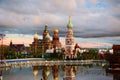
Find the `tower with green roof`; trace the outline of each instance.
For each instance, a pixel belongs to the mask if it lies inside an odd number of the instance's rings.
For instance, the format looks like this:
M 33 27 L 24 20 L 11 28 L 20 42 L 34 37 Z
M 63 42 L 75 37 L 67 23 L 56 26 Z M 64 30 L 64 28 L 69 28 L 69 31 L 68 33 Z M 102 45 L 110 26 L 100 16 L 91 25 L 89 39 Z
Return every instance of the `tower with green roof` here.
M 69 16 L 69 20 L 67 26 L 67 28 L 73 28 L 73 25 L 71 21 L 71 16 Z
M 44 29 L 43 36 L 43 40 L 45 40 L 46 35 L 49 34 L 48 26 L 46 24 Z
M 73 30 L 71 29 L 73 29 L 73 25 L 71 21 L 71 16 L 69 16 L 69 20 L 67 26 L 67 32 L 65 38 L 65 46 L 66 54 L 65 58 L 74 58 L 71 56 L 73 56 L 74 42 Z

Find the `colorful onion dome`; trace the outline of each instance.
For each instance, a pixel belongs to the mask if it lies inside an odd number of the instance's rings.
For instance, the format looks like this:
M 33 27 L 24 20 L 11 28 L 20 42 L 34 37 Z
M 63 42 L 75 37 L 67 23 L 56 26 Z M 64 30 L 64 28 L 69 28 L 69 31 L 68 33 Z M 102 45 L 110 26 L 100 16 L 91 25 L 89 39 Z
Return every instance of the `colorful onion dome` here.
M 50 39 L 51 38 L 49 34 L 49 33 L 44 37 Z
M 69 21 L 67 25 L 67 28 L 73 28 L 73 24 L 71 22 L 71 16 L 69 16 Z
M 37 31 L 34 36 L 34 39 L 38 39 L 38 36 Z
M 59 33 L 59 31 L 60 30 L 56 29 L 55 28 L 54 33 Z

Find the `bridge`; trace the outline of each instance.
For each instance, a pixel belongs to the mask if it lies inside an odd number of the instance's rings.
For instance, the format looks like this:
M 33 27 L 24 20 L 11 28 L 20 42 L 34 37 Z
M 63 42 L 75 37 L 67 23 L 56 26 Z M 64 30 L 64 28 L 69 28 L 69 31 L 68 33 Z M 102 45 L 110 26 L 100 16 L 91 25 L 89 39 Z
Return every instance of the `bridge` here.
M 2 61 L 5 63 L 0 64 L 0 70 L 8 69 L 20 67 L 25 67 L 40 66 L 46 66 L 61 65 L 78 65 L 93 64 L 98 63 L 102 64 L 103 63 L 105 64 L 108 63 L 104 60 L 54 60 L 56 61 L 50 60 L 50 61 L 42 59 L 36 58 L 30 58 L 28 59 L 20 59 L 6 60 Z

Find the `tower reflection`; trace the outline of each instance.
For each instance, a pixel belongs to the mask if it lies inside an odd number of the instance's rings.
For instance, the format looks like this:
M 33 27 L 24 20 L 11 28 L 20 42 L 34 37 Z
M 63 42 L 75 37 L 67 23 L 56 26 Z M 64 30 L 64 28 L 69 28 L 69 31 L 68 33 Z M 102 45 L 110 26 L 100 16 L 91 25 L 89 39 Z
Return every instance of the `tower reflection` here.
M 64 74 L 63 76 L 63 80 L 74 80 L 76 73 L 78 69 L 78 66 L 61 66 L 55 65 L 53 66 L 43 66 L 42 69 L 42 79 L 40 80 L 49 80 L 50 76 L 49 78 L 49 75 L 52 74 L 52 80 L 59 80 L 59 71 L 62 70 L 63 70 Z M 34 75 L 36 75 L 37 71 L 36 69 L 39 69 L 34 67 Z M 63 69 L 60 69 L 61 68 Z M 36 71 L 36 72 L 35 73 L 35 71 Z
M 34 66 L 33 69 L 33 75 L 36 76 L 37 76 L 38 72 L 38 66 Z
M 74 80 L 75 79 L 75 75 L 77 71 L 78 67 L 77 69 L 77 66 L 64 66 L 65 73 L 64 76 L 63 80 Z
M 42 68 L 42 72 L 43 80 L 48 80 L 48 78 L 50 74 L 50 66 L 45 66 Z
M 33 69 L 33 75 L 36 77 L 38 74 L 39 69 L 41 69 L 42 73 L 42 78 L 39 80 L 49 80 L 50 76 L 49 78 L 49 75 L 52 74 L 52 80 L 59 80 L 59 73 L 62 69 L 64 73 L 63 78 L 63 80 L 74 80 L 76 72 L 77 72 L 78 68 L 78 66 L 61 66 L 55 65 L 53 66 L 42 66 L 41 68 L 38 66 L 34 66 Z
M 53 80 L 58 80 L 58 76 L 59 66 L 58 65 L 54 65 L 53 67 L 52 65 L 52 68 Z

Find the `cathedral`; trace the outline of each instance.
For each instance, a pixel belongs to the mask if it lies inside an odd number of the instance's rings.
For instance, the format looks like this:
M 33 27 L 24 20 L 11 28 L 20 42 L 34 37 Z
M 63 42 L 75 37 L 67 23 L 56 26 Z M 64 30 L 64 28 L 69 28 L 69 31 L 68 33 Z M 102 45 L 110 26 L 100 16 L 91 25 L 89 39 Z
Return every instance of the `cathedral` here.
M 39 39 L 37 32 L 34 36 L 34 39 L 32 43 L 33 44 L 30 44 L 31 49 L 31 53 L 43 54 L 46 53 L 54 53 L 55 50 L 58 50 L 62 48 L 62 47 L 59 36 L 59 30 L 56 29 L 52 32 L 54 33 L 52 37 L 52 41 L 51 38 L 50 33 L 47 25 L 46 24 L 42 35 L 42 39 Z M 77 51 L 79 48 L 78 46 L 77 49 L 74 43 L 73 27 L 73 25 L 71 21 L 71 16 L 69 16 L 69 18 L 67 26 L 67 30 L 65 38 L 65 47 L 63 53 L 64 53 L 63 56 L 64 59 L 69 59 L 76 58 L 77 56 Z M 77 46 L 79 45 L 77 44 L 76 44 Z
M 61 43 L 59 39 L 59 32 L 56 28 L 54 31 L 54 33 L 51 41 L 51 38 L 50 33 L 48 29 L 48 27 L 46 24 L 42 35 L 42 39 L 39 39 L 39 37 L 37 33 L 34 35 L 34 38 L 32 44 L 30 44 L 31 52 L 32 53 L 42 54 L 49 53 L 54 53 L 52 52 L 58 48 L 61 48 Z

